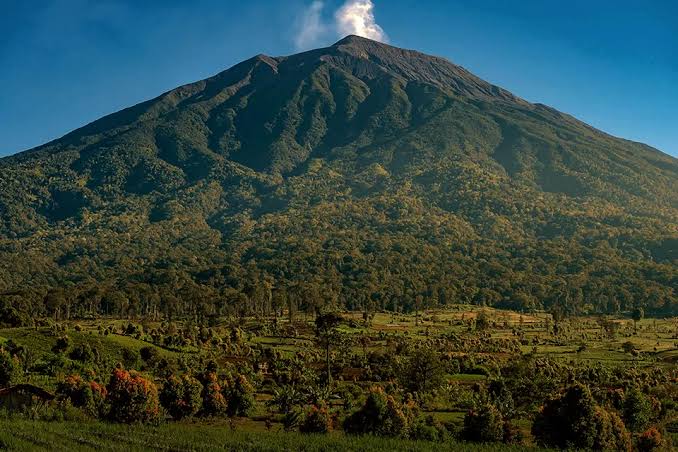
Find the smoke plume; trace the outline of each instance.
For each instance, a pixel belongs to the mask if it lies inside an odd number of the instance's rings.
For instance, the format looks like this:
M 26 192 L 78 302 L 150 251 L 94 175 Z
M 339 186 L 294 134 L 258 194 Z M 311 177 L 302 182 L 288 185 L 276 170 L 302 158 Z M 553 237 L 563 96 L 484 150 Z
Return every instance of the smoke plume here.
M 388 38 L 385 32 L 376 22 L 374 14 L 374 4 L 372 0 L 348 0 L 334 13 L 334 23 L 330 24 L 323 18 L 324 2 L 319 0 L 314 0 L 304 11 L 299 18 L 298 31 L 295 37 L 295 45 L 298 51 L 315 47 L 333 35 L 340 38 L 349 35 L 356 35 L 382 42 L 388 42 Z
M 348 0 L 335 14 L 336 27 L 341 37 L 348 35 L 356 35 L 382 42 L 387 42 L 388 38 L 385 32 L 376 22 L 374 14 L 374 3 L 370 0 Z
M 315 46 L 323 35 L 327 32 L 327 27 L 323 22 L 321 17 L 324 4 L 322 1 L 314 0 L 304 12 L 300 19 L 299 30 L 295 39 L 295 45 L 298 50 L 303 50 Z

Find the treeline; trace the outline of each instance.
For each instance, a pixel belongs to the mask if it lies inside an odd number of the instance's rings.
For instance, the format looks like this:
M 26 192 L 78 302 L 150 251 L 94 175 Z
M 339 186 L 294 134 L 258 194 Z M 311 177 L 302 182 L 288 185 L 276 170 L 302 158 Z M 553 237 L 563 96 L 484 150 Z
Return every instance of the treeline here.
M 8 326 L 28 325 L 40 318 L 64 320 L 106 316 L 158 319 L 191 318 L 202 323 L 225 316 L 254 316 L 267 317 L 311 314 L 323 309 L 349 309 L 368 313 L 377 311 L 410 312 L 461 304 L 506 308 L 524 312 L 545 309 L 561 317 L 592 314 L 619 314 L 641 309 L 649 316 L 675 315 L 677 307 L 674 291 L 670 287 L 674 277 L 670 268 L 664 274 L 654 275 L 666 278 L 664 284 L 631 276 L 622 269 L 615 274 L 589 268 L 580 274 L 559 276 L 530 273 L 524 262 L 517 264 L 522 270 L 504 267 L 499 261 L 481 260 L 479 264 L 460 257 L 446 266 L 426 267 L 417 272 L 426 256 L 422 254 L 420 260 L 409 267 L 404 262 L 376 259 L 371 262 L 356 255 L 345 255 L 330 268 L 326 262 L 313 262 L 314 257 L 292 257 L 286 262 L 262 259 L 248 266 L 229 265 L 209 268 L 196 273 L 170 270 L 152 270 L 122 279 L 95 281 L 90 279 L 70 281 L 56 286 L 33 287 L 0 293 L 0 324 Z M 308 274 L 316 265 L 323 270 Z

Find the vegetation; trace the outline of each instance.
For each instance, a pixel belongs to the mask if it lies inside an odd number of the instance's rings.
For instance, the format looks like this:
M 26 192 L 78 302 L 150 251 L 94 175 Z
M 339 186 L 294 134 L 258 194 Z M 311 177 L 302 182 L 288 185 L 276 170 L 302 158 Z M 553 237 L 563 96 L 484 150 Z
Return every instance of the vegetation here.
M 191 317 L 162 323 L 143 318 L 139 323 L 117 319 L 79 320 L 35 328 L 0 329 L 0 350 L 15 371 L 8 386 L 28 383 L 54 393 L 55 399 L 9 406 L 0 391 L 0 419 L 15 432 L 26 432 L 26 420 L 50 422 L 46 432 L 60 431 L 63 421 L 78 421 L 77 436 L 99 444 L 109 444 L 108 435 L 93 432 L 112 431 L 112 424 L 132 424 L 130 441 L 144 442 L 158 431 L 180 432 L 213 428 L 233 436 L 222 444 L 248 440 L 239 431 L 271 436 L 263 444 L 295 442 L 313 450 L 314 444 L 338 448 L 371 440 L 351 440 L 365 435 L 397 439 L 405 449 L 413 440 L 453 449 L 463 443 L 465 448 L 482 450 L 481 443 L 499 449 L 512 446 L 620 450 L 664 450 L 674 445 L 677 418 L 676 320 L 606 319 L 619 324 L 612 339 L 596 316 L 560 320 L 556 330 L 551 313 L 525 314 L 469 306 L 408 314 L 332 312 L 290 322 L 288 315 L 265 318 L 230 316 L 217 318 L 215 327 L 198 326 Z M 279 435 L 283 432 L 327 436 L 325 440 Z M 32 444 L 25 436 L 11 436 L 7 444 Z M 172 449 L 186 443 L 171 432 L 162 444 L 173 438 Z M 635 354 L 624 353 L 623 343 L 633 342 Z M 476 317 L 485 318 L 486 326 L 478 330 Z M 324 337 L 332 337 L 329 353 Z M 588 348 L 579 350 L 584 339 Z M 68 435 L 58 441 L 72 441 Z M 252 448 L 243 442 L 241 450 Z M 332 380 L 327 379 L 328 363 Z
M 259 450 L 503 450 L 545 447 L 623 451 L 671 449 L 678 427 L 678 302 L 678 162 L 650 148 L 610 137 L 548 107 L 530 104 L 444 60 L 350 36 L 333 47 L 284 58 L 256 57 L 210 79 L 173 90 L 160 97 L 102 119 L 47 145 L 0 161 L 0 447 L 84 449 Z
M 203 323 L 222 315 L 312 314 L 316 309 L 409 312 L 468 303 L 530 312 L 542 308 L 561 316 L 624 313 L 635 318 L 676 315 L 678 276 L 678 161 L 646 146 L 611 137 L 548 107 L 527 103 L 446 61 L 353 37 L 332 47 L 285 58 L 254 57 L 210 79 L 173 90 L 157 98 L 107 117 L 39 148 L 0 160 L 0 320 L 6 326 L 32 325 L 35 319 L 48 316 L 57 321 L 100 316 L 171 318 L 192 316 Z

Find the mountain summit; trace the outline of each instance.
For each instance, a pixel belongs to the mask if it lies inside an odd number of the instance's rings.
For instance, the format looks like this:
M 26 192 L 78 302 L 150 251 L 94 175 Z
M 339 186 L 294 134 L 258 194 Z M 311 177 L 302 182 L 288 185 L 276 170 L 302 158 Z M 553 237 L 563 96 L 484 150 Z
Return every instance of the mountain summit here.
M 29 287 L 84 286 L 100 280 L 111 290 L 126 290 L 122 281 L 135 281 L 171 292 L 189 286 L 218 291 L 260 286 L 264 280 L 282 288 L 310 285 L 349 308 L 374 304 L 380 307 L 408 306 L 420 296 L 428 303 L 470 302 L 524 308 L 557 306 L 569 312 L 613 312 L 643 306 L 651 311 L 676 313 L 678 218 L 678 160 L 645 145 L 615 138 L 542 104 L 532 104 L 446 60 L 350 35 L 329 47 L 283 57 L 258 55 L 208 79 L 182 86 L 151 100 L 103 118 L 36 149 L 0 160 L 0 290 L 15 291 Z

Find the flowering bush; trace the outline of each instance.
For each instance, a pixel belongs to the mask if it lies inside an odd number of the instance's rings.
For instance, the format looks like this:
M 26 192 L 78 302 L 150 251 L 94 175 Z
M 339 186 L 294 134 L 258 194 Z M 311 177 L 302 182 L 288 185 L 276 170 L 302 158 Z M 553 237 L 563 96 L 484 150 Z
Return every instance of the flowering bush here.
M 323 404 L 319 406 L 313 404 L 307 412 L 304 420 L 299 428 L 302 433 L 327 433 L 332 430 L 332 417 L 327 406 Z
M 204 378 L 202 396 L 203 414 L 209 416 L 219 416 L 226 412 L 228 404 L 226 399 L 222 393 L 222 388 L 218 380 L 216 373 L 208 373 Z
M 117 422 L 128 423 L 149 423 L 158 421 L 160 417 L 160 406 L 157 388 L 153 382 L 133 372 L 129 372 L 122 369 L 115 369 L 112 374 L 107 388 L 111 419 Z
M 103 414 L 107 395 L 107 391 L 105 387 L 94 381 L 85 381 L 80 375 L 73 375 L 67 377 L 57 385 L 57 395 L 64 400 L 69 400 L 73 406 L 81 409 L 91 416 L 97 417 Z

